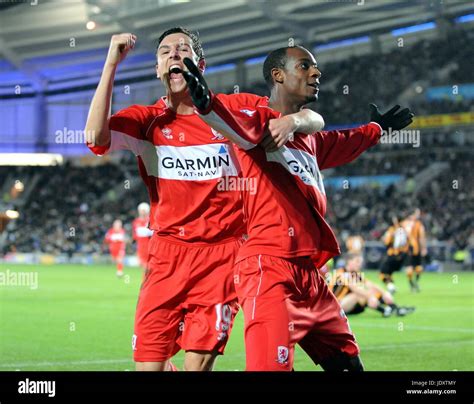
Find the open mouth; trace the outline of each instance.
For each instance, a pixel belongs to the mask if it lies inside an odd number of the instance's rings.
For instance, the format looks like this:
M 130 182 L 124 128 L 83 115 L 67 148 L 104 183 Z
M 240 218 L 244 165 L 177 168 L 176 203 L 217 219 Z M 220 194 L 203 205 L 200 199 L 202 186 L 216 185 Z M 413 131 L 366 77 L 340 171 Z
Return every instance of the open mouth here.
M 319 87 L 317 83 L 308 83 L 308 87 L 309 86 L 316 90 L 317 91 L 319 91 Z
M 182 72 L 182 68 L 181 66 L 177 64 L 174 64 L 170 66 L 169 71 L 169 75 L 170 79 L 175 80 L 179 80 L 183 79 Z

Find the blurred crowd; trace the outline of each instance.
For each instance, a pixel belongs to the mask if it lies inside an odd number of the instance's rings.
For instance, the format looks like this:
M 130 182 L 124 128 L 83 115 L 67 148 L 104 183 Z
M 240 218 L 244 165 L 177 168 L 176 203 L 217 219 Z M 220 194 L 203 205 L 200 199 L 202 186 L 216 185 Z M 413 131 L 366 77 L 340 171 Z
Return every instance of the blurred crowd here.
M 422 220 L 426 226 L 428 240 L 447 242 L 455 248 L 461 249 L 474 247 L 474 234 L 472 226 L 474 219 L 474 180 L 472 174 L 473 150 L 455 151 L 447 149 L 434 152 L 419 153 L 415 156 L 409 155 L 392 157 L 388 156 L 375 159 L 369 153 L 355 162 L 335 170 L 333 175 L 368 175 L 399 174 L 405 177 L 401 187 L 394 184 L 385 187 L 372 183 L 357 187 L 342 188 L 328 187 L 327 191 L 328 203 L 327 219 L 339 237 L 344 238 L 350 234 L 360 234 L 368 241 L 380 240 L 384 232 L 391 223 L 391 217 L 404 218 L 416 208 L 420 208 L 422 212 Z M 433 180 L 428 181 L 423 187 L 413 179 L 419 170 L 428 168 L 432 162 L 445 162 L 450 166 Z
M 57 253 L 85 253 L 89 254 L 106 252 L 107 248 L 103 241 L 106 232 L 111 226 L 114 219 L 121 218 L 124 222 L 131 239 L 131 222 L 136 216 L 136 208 L 139 202 L 148 200 L 146 189 L 133 190 L 123 189 L 124 195 L 117 195 L 120 191 L 121 185 L 125 186 L 124 174 L 120 167 L 114 164 L 109 164 L 93 167 L 76 167 L 66 164 L 62 166 L 44 167 L 16 167 L 17 175 L 25 184 L 25 191 L 28 186 L 28 179 L 32 179 L 34 175 L 39 175 L 39 180 L 24 206 L 20 206 L 14 201 L 8 201 L 9 208 L 17 209 L 20 213 L 19 219 L 13 221 L 8 228 L 6 240 L 3 247 L 4 253 L 8 251 Z M 129 244 L 129 252 L 133 248 Z
M 327 218 L 340 240 L 349 234 L 361 234 L 367 240 L 379 240 L 390 223 L 391 215 L 402 215 L 417 207 L 421 208 L 429 240 L 447 241 L 457 248 L 474 247 L 474 240 L 471 225 L 474 221 L 474 182 L 471 172 L 472 161 L 474 156 L 472 150 L 449 147 L 420 149 L 414 155 L 412 150 L 380 153 L 379 145 L 348 165 L 323 172 L 327 181 L 332 177 L 349 178 L 353 176 L 368 176 L 394 174 L 402 175 L 402 183 L 386 186 L 370 181 L 365 186 L 335 187 L 327 186 L 328 207 Z M 106 232 L 116 218 L 121 218 L 131 240 L 131 222 L 136 216 L 136 208 L 139 203 L 148 200 L 146 189 L 141 183 L 133 189 L 122 188 L 126 179 L 122 170 L 123 165 L 107 164 L 95 167 L 74 167 L 67 164 L 62 166 L 29 168 L 21 167 L 16 168 L 18 178 L 31 178 L 32 174 L 39 175 L 39 180 L 23 207 L 15 206 L 15 200 L 3 204 L 20 211 L 20 218 L 12 222 L 7 230 L 3 251 L 62 253 L 70 254 L 77 253 L 103 253 L 107 251 L 103 241 Z M 426 169 L 434 162 L 444 162 L 449 166 L 434 180 L 430 180 L 423 189 L 414 180 L 417 174 Z M 133 252 L 133 246 L 129 242 L 128 253 Z M 133 160 L 127 160 L 131 168 Z

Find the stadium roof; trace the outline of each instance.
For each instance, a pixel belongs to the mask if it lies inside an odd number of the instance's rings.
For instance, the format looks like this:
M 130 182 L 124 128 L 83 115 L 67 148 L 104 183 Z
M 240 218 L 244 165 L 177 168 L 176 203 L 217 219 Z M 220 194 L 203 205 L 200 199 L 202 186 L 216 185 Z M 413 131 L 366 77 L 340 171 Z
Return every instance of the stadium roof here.
M 8 2 L 0 7 L 0 87 L 18 85 L 30 85 L 35 89 L 44 89 L 53 83 L 99 76 L 111 34 L 123 32 L 132 32 L 138 35 L 137 47 L 124 63 L 121 71 L 129 71 L 131 77 L 143 76 L 143 72 L 153 72 L 155 42 L 162 31 L 174 26 L 184 26 L 199 32 L 204 43 L 208 66 L 218 65 L 261 56 L 273 48 L 286 45 L 291 37 L 295 42 L 312 45 L 361 37 L 378 32 L 385 32 L 417 24 L 430 23 L 442 14 L 452 18 L 473 12 L 473 4 L 462 0 L 421 0 L 399 1 L 347 0 L 335 1 L 317 0 L 132 0 L 25 0 L 19 4 Z M 87 21 L 94 21 L 97 28 L 90 30 L 86 29 Z

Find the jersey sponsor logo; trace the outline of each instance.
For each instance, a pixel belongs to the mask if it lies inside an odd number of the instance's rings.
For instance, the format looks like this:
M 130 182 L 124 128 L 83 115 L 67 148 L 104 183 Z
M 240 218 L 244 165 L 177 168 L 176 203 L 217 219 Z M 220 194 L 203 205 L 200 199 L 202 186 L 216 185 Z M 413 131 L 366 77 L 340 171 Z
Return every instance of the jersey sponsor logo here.
M 279 364 L 283 364 L 287 363 L 289 354 L 289 351 L 287 347 L 283 346 L 278 346 L 277 351 L 277 361 Z
M 158 177 L 166 179 L 195 181 L 215 179 L 227 176 L 237 176 L 238 172 L 235 163 L 233 155 L 230 154 L 230 145 L 217 143 L 204 145 L 179 147 L 171 146 L 156 146 L 159 163 Z
M 112 233 L 110 236 L 110 241 L 113 242 L 123 242 L 125 239 L 125 235 L 122 233 Z
M 212 134 L 215 135 L 210 139 L 213 140 L 218 140 L 220 141 L 225 140 L 225 137 L 219 132 L 213 128 L 211 127 Z
M 282 147 L 281 149 L 275 152 L 266 154 L 267 160 L 280 163 L 292 174 L 299 177 L 306 185 L 316 187 L 325 196 L 325 190 L 320 171 L 317 162 L 316 157 L 304 151 L 286 147 Z
M 247 116 L 252 117 L 255 113 L 257 111 L 253 110 L 245 109 L 241 109 L 240 112 L 241 112 L 247 115 Z

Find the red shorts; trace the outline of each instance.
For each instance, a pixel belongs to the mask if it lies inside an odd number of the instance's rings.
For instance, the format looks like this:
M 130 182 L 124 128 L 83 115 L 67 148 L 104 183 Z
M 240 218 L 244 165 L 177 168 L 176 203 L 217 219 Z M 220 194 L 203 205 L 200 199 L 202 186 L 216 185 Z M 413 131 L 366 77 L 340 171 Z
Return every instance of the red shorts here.
M 135 362 L 160 362 L 170 358 L 181 349 L 188 350 L 216 351 L 222 355 L 228 339 L 238 307 L 233 281 L 233 264 L 241 242 L 234 241 L 206 246 L 185 245 L 168 241 L 154 235 L 150 242 L 148 267 L 140 292 L 136 312 L 133 341 L 134 358 Z
M 124 244 L 110 244 L 109 246 L 109 250 L 111 255 L 114 260 L 121 259 L 125 256 L 125 248 Z
M 140 266 L 141 266 L 146 269 L 147 265 L 149 256 L 149 238 L 144 238 L 137 240 L 137 257 L 139 261 Z
M 337 300 L 310 259 L 306 257 L 287 259 L 264 255 L 257 255 L 240 261 L 235 268 L 235 284 L 240 304 L 244 312 L 246 357 L 246 370 L 272 370 L 289 371 L 293 369 L 294 347 L 297 342 L 316 364 L 340 352 L 345 352 L 351 357 L 359 354 L 359 349 L 350 328 L 346 317 Z

